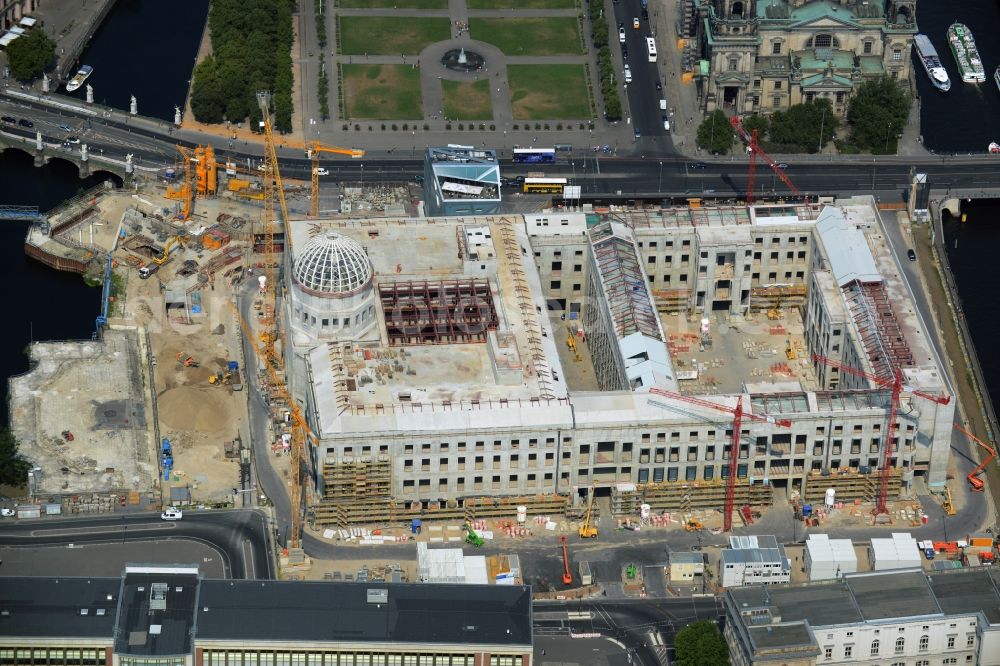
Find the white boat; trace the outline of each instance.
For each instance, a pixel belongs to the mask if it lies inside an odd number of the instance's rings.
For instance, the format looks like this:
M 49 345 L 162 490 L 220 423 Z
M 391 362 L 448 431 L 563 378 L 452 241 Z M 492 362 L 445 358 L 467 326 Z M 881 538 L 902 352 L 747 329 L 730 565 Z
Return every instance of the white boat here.
M 988 152 L 992 154 L 996 154 L 1000 153 L 1000 144 L 995 142 L 991 142 L 988 147 Z
M 940 59 L 939 55 L 927 36 L 923 34 L 917 34 L 914 38 L 914 44 L 921 62 L 933 85 L 939 90 L 946 92 L 950 90 L 951 84 L 949 76 Z
M 88 65 L 83 65 L 66 85 L 67 92 L 72 92 L 80 88 L 93 71 L 92 67 Z
M 956 61 L 960 75 L 963 81 L 969 83 L 980 83 L 986 80 L 985 70 L 973 37 L 971 31 L 963 24 L 957 22 L 949 26 L 947 34 L 950 48 Z

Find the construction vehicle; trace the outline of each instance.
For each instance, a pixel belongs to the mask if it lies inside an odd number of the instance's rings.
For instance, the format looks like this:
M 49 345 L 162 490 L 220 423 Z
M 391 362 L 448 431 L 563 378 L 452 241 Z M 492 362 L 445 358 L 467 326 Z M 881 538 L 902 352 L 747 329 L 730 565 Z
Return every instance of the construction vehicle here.
M 65 441 L 70 442 L 74 441 L 75 438 L 72 432 L 68 430 L 64 431 L 61 432 L 62 436 Z
M 184 367 L 193 368 L 199 367 L 198 363 L 192 356 L 188 355 L 183 352 L 178 352 L 176 359 L 178 363 Z
M 974 435 L 967 428 L 955 423 L 954 427 L 960 431 L 985 450 L 989 454 L 967 475 L 967 479 L 973 491 L 982 493 L 985 489 L 985 482 L 978 475 L 996 458 L 997 454 L 996 449 Z
M 163 480 L 168 481 L 173 467 L 172 448 L 169 439 L 163 437 L 161 447 L 161 462 L 163 470 Z
M 569 566 L 568 551 L 567 540 L 565 536 L 561 536 L 560 538 L 562 549 L 562 553 L 564 568 L 562 579 L 564 585 L 571 585 L 573 581 Z
M 791 338 L 788 338 L 786 344 L 786 349 L 785 351 L 787 360 L 797 360 L 797 354 L 792 342 Z
M 946 497 L 942 504 L 942 507 L 947 516 L 952 516 L 956 515 L 957 511 L 954 507 L 952 495 L 950 487 L 946 486 L 945 491 Z
M 469 523 L 465 524 L 466 535 L 465 542 L 477 548 L 484 546 L 485 541 L 472 527 Z
M 684 528 L 686 532 L 694 532 L 701 531 L 704 527 L 702 523 L 696 519 L 690 518 L 685 523 Z
M 155 255 L 150 259 L 156 266 L 161 266 L 167 262 L 170 256 L 170 253 L 173 248 L 178 245 L 183 248 L 183 241 L 181 237 L 175 235 L 168 240 L 164 246 L 161 256 L 157 257 Z
M 634 563 L 629 563 L 626 568 L 626 578 L 629 580 L 635 580 L 637 576 L 638 569 Z
M 587 511 L 585 517 L 584 524 L 580 527 L 578 531 L 580 538 L 596 538 L 598 535 L 598 531 L 596 527 L 591 525 L 592 514 L 594 501 L 595 489 L 592 485 L 588 493 L 589 498 Z
M 227 370 L 223 371 L 219 371 L 209 377 L 208 382 L 212 385 L 220 386 L 229 384 L 232 377 L 231 373 Z
M 243 387 L 242 381 L 239 369 L 239 365 L 237 361 L 229 361 L 228 364 L 227 369 L 230 376 L 230 385 L 233 391 L 241 391 Z
M 567 338 L 567 346 L 574 355 L 574 361 L 579 363 L 582 359 L 577 346 L 576 341 L 572 334 L 569 334 Z
M 139 268 L 138 271 L 139 277 L 142 279 L 147 279 L 156 273 L 160 268 L 162 266 L 154 263 Z

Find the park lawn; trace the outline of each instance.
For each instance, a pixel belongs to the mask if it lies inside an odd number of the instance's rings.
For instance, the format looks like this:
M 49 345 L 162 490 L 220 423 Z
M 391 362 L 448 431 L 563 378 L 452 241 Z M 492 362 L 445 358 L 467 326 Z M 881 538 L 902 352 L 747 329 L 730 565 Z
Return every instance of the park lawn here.
M 408 65 L 377 65 L 345 64 L 342 69 L 348 119 L 384 119 L 388 120 L 403 119 L 423 119 L 423 113 L 419 70 L 412 68 Z
M 586 79 L 586 69 L 584 65 L 559 64 L 555 65 L 508 65 L 508 79 L 514 118 L 520 120 L 588 119 L 592 117 L 592 106 Z
M 577 6 L 577 0 L 467 0 L 467 5 L 468 9 L 483 10 L 512 9 L 571 9 Z
M 372 55 L 416 55 L 429 44 L 450 39 L 450 22 L 447 18 L 360 16 L 340 16 L 339 20 L 340 32 L 340 50 L 342 54 L 360 55 L 366 53 Z
M 444 116 L 450 120 L 489 120 L 493 118 L 489 86 L 491 81 L 485 80 L 470 82 L 462 82 L 445 80 L 441 81 L 443 93 Z
M 551 17 L 547 18 L 470 18 L 470 32 L 473 39 L 480 40 L 494 45 L 507 55 L 579 55 L 582 47 L 578 29 L 578 19 L 574 17 Z
M 344 8 L 372 8 L 382 9 L 389 8 L 433 10 L 440 9 L 446 9 L 448 5 L 448 0 L 339 0 L 339 7 Z

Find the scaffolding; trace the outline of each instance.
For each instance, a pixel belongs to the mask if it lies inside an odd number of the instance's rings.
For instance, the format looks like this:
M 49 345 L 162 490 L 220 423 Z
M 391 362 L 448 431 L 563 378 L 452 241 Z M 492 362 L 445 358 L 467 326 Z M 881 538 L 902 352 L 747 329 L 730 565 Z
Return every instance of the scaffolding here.
M 633 490 L 623 490 L 616 486 L 612 488 L 611 505 L 613 515 L 636 514 L 642 504 L 648 504 L 653 511 L 687 511 L 697 509 L 715 509 L 722 510 L 726 502 L 726 484 L 724 480 L 699 482 L 681 481 L 667 481 L 658 483 L 640 484 Z M 745 480 L 738 480 L 735 488 L 734 505 L 770 506 L 773 502 L 771 485 L 759 483 L 750 483 Z
M 326 498 L 312 507 L 313 522 L 320 527 L 330 526 L 345 528 L 354 525 L 383 525 L 404 524 L 414 519 L 470 522 L 477 519 L 492 518 L 511 518 L 516 515 L 518 507 L 525 506 L 529 515 L 564 516 L 569 508 L 569 499 L 566 495 L 545 494 L 543 495 L 502 497 L 476 496 L 440 501 L 415 500 L 407 502 L 383 498 L 349 498 L 334 500 Z
M 835 489 L 835 501 L 852 502 L 857 500 L 872 503 L 878 498 L 881 473 L 863 474 L 852 468 L 840 469 L 824 476 L 821 472 L 813 472 L 808 476 L 803 497 L 805 503 L 820 503 L 824 501 L 828 489 Z M 888 479 L 888 492 L 890 496 L 898 497 L 901 489 L 901 472 L 895 469 L 890 471 Z
M 480 279 L 394 282 L 379 286 L 379 294 L 383 310 L 386 314 L 385 323 L 390 344 L 394 346 L 485 342 L 488 332 L 497 330 L 499 322 L 489 281 Z
M 668 313 L 673 314 L 685 312 L 690 308 L 691 300 L 691 290 L 687 289 L 675 289 L 671 290 L 653 290 L 652 293 L 657 311 L 661 313 Z
M 807 285 L 771 285 L 751 288 L 751 295 L 749 307 L 751 311 L 764 311 L 786 307 L 800 307 L 805 304 L 807 295 Z
M 895 376 L 894 368 L 910 367 L 914 365 L 913 355 L 906 341 L 897 317 L 890 301 L 883 282 L 862 282 L 855 280 L 842 288 L 849 310 L 857 328 L 860 339 L 875 376 L 889 378 Z

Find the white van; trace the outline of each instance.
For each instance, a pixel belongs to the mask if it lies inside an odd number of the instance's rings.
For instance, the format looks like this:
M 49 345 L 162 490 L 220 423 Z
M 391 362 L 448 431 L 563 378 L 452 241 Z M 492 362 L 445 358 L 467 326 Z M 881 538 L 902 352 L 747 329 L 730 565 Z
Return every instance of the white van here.
M 667 109 L 667 103 L 666 99 L 662 98 L 659 101 L 659 107 L 661 111 L 666 111 Z
M 624 73 L 625 83 L 627 84 L 632 82 L 632 75 L 630 67 L 627 63 L 624 67 Z

